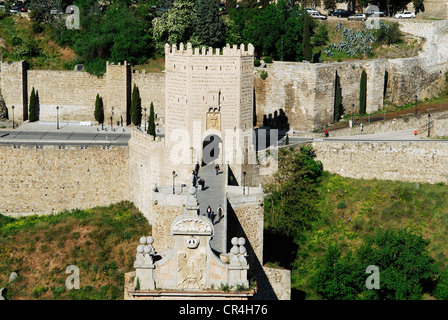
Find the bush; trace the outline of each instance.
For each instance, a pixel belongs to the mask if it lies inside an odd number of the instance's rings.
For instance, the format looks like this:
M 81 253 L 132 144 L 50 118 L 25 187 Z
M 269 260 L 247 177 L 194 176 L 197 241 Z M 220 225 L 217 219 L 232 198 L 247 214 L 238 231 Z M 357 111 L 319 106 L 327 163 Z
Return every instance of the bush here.
M 267 63 L 272 63 L 273 62 L 273 58 L 271 56 L 267 56 L 264 58 L 264 62 Z
M 337 204 L 337 209 L 345 209 L 347 206 L 345 202 L 342 201 Z
M 255 67 L 259 67 L 261 64 L 260 60 L 258 59 L 254 59 L 254 65 Z
M 263 71 L 260 72 L 260 78 L 264 80 L 267 78 L 268 74 L 267 72 L 263 70 Z

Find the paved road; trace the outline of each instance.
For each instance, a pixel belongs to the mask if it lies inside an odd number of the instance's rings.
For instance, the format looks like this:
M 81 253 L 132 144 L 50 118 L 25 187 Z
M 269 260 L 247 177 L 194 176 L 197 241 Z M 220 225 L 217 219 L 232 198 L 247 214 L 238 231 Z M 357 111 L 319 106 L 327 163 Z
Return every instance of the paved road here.
M 210 204 L 211 209 L 217 214 L 217 208 L 221 205 L 223 209 L 224 207 L 225 174 L 222 172 L 216 176 L 214 168 L 215 164 L 216 163 L 212 162 L 207 165 L 199 169 L 198 178 L 201 178 L 205 180 L 205 187 L 203 191 L 199 190 L 197 195 L 201 215 L 206 215 L 207 208 Z M 214 220 L 214 226 L 215 230 L 214 235 L 211 241 L 211 245 L 212 249 L 220 253 L 226 253 L 226 216 L 219 221 Z

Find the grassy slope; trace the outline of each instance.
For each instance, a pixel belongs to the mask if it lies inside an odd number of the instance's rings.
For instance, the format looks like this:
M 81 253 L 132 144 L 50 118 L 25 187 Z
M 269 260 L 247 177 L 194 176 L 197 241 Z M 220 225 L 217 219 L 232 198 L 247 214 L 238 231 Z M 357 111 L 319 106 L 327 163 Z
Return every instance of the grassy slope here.
M 448 265 L 448 250 L 446 246 L 448 239 L 446 228 L 448 221 L 448 186 L 441 184 L 436 185 L 374 180 L 357 180 L 334 175 L 327 175 L 321 183 L 319 208 L 321 212 L 321 218 L 313 225 L 313 229 L 307 233 L 305 241 L 300 247 L 292 276 L 292 287 L 307 292 L 307 299 L 319 299 L 313 293 L 309 283 L 311 277 L 318 268 L 320 259 L 325 254 L 327 246 L 331 242 L 336 243 L 345 250 L 352 250 L 362 243 L 363 238 L 372 234 L 377 230 L 398 227 L 406 227 L 422 235 L 426 239 L 431 241 L 428 249 L 441 271 Z
M 151 229 L 146 219 L 130 202 L 123 202 L 106 207 L 99 207 L 87 210 L 75 210 L 49 216 L 33 216 L 15 219 L 0 215 L 0 287 L 8 287 L 7 298 L 12 300 L 27 299 L 123 299 L 124 273 L 133 270 L 136 248 L 140 237 L 151 233 Z M 65 271 L 69 265 L 76 265 L 80 270 L 80 290 L 67 290 L 64 283 L 69 276 Z M 19 279 L 11 284 L 7 285 L 9 274 L 14 271 L 19 274 Z

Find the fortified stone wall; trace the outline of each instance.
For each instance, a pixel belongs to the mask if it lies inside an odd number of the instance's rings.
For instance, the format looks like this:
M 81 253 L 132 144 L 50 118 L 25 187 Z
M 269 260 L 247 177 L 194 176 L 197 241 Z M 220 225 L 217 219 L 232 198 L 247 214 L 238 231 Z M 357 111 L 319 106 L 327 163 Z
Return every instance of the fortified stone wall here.
M 129 174 L 131 183 L 130 188 L 130 197 L 134 203 L 145 216 L 151 224 L 155 222 L 154 218 L 151 213 L 152 203 L 152 195 L 155 186 L 171 186 L 173 183 L 173 176 L 172 172 L 175 171 L 177 176 L 175 177 L 174 182 L 178 189 L 181 184 L 191 183 L 191 172 L 192 168 L 190 164 L 180 161 L 181 157 L 178 157 L 174 148 L 167 147 L 165 139 L 158 137 L 154 138 L 144 132 L 134 129 L 131 133 L 131 138 L 129 141 Z
M 421 15 L 424 17 L 435 18 L 444 19 L 448 19 L 448 1 L 444 0 L 425 0 L 424 3 L 425 10 Z
M 149 115 L 149 113 L 151 102 L 153 103 L 156 116 L 157 119 L 164 118 L 165 108 L 165 73 L 146 73 L 145 70 L 139 71 L 134 70 L 132 73 L 131 87 L 133 88 L 134 84 L 138 87 L 141 99 L 142 109 L 147 108 L 147 118 Z
M 106 97 L 106 79 L 103 77 L 99 78 L 82 71 L 65 71 L 43 70 L 28 70 L 28 88 L 27 97 L 30 97 L 33 88 L 38 92 L 40 105 L 39 116 L 39 121 L 57 121 L 56 105 L 60 107 L 58 112 L 60 121 L 95 121 L 94 116 L 94 110 L 96 95 L 99 94 L 103 99 L 105 105 L 107 104 Z
M 96 147 L 81 148 L 80 146 L 67 146 L 62 150 L 57 146 L 45 145 L 38 149 L 34 146 L 23 145 L 17 148 L 10 145 L 0 145 L 0 208 L 1 214 L 16 216 L 20 215 L 57 213 L 64 209 L 85 208 L 109 204 L 129 199 L 128 147 L 111 147 L 107 149 Z
M 13 111 L 11 107 L 14 106 L 14 120 L 18 122 L 24 121 L 28 119 L 28 99 L 26 94 L 27 90 L 27 75 L 26 71 L 27 65 L 25 61 L 21 61 L 19 62 L 2 62 L 1 65 L 1 81 L 0 79 L 1 92 L 5 101 L 10 119 L 13 119 Z
M 436 142 L 334 142 L 330 143 L 322 142 L 314 142 L 313 145 L 317 155 L 317 159 L 323 163 L 324 170 L 346 177 L 361 179 L 371 179 L 392 180 L 431 183 L 448 182 L 448 173 L 445 171 L 448 164 L 448 145 L 443 142 Z

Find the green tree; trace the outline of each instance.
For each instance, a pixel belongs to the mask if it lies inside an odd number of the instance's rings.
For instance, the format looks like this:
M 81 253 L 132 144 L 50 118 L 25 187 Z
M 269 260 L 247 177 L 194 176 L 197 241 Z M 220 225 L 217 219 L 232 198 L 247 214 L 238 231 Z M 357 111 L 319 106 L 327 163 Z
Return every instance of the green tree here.
M 104 122 L 104 110 L 103 99 L 97 93 L 95 104 L 94 115 L 95 119 L 99 124 L 103 124 Z
M 153 101 L 150 105 L 150 110 L 148 118 L 148 123 L 147 134 L 149 134 L 155 137 L 156 135 L 155 117 Z
M 35 90 L 33 86 L 30 96 L 29 103 L 29 116 L 28 118 L 29 122 L 34 122 L 38 120 L 38 104 L 37 95 Z
M 196 5 L 196 17 L 195 31 L 194 33 L 198 38 L 201 44 L 204 45 L 215 48 L 222 47 L 225 41 L 225 25 L 219 14 L 219 6 L 217 1 L 203 0 L 197 0 Z
M 432 293 L 439 272 L 427 250 L 430 241 L 423 239 L 422 236 L 401 228 L 402 229 L 391 229 L 377 232 L 375 235 L 367 239 L 364 245 L 358 250 L 357 255 L 361 265 L 366 268 L 369 265 L 376 265 L 380 271 L 380 288 L 376 290 L 364 290 L 363 294 L 367 299 L 386 300 L 418 300 L 422 298 L 423 293 Z
M 288 148 L 283 148 L 279 150 L 278 170 L 274 175 L 272 181 L 265 185 L 266 196 L 264 202 L 265 224 L 265 228 L 274 232 L 288 236 L 299 237 L 302 231 L 306 230 L 314 220 L 319 216 L 316 208 L 317 198 L 317 186 L 321 176 L 323 168 L 321 162 L 314 160 L 316 156 L 311 146 L 306 146 L 302 146 L 298 152 Z
M 366 113 L 367 91 L 367 75 L 364 69 L 363 70 L 361 74 L 360 84 L 359 103 L 359 112 L 360 114 L 364 114 Z
M 309 14 L 305 14 L 304 20 L 303 33 L 303 60 L 307 61 L 312 62 L 313 55 L 311 43 L 311 18 Z
M 153 34 L 154 38 L 157 42 L 159 47 L 157 47 L 158 51 L 163 51 L 163 46 L 165 43 L 174 44 L 187 43 L 193 35 L 195 29 L 196 15 L 196 11 L 195 0 L 175 0 L 169 10 L 160 17 L 156 18 L 152 21 L 153 27 Z
M 342 90 L 340 82 L 340 78 L 337 72 L 336 71 L 335 79 L 335 83 L 334 104 L 333 122 L 337 122 L 342 118 L 340 117 L 344 114 L 344 110 L 342 100 Z
M 134 84 L 131 97 L 131 105 L 130 110 L 131 116 L 131 120 L 133 124 L 139 126 L 141 125 L 142 111 L 141 104 L 141 100 L 138 87 Z

